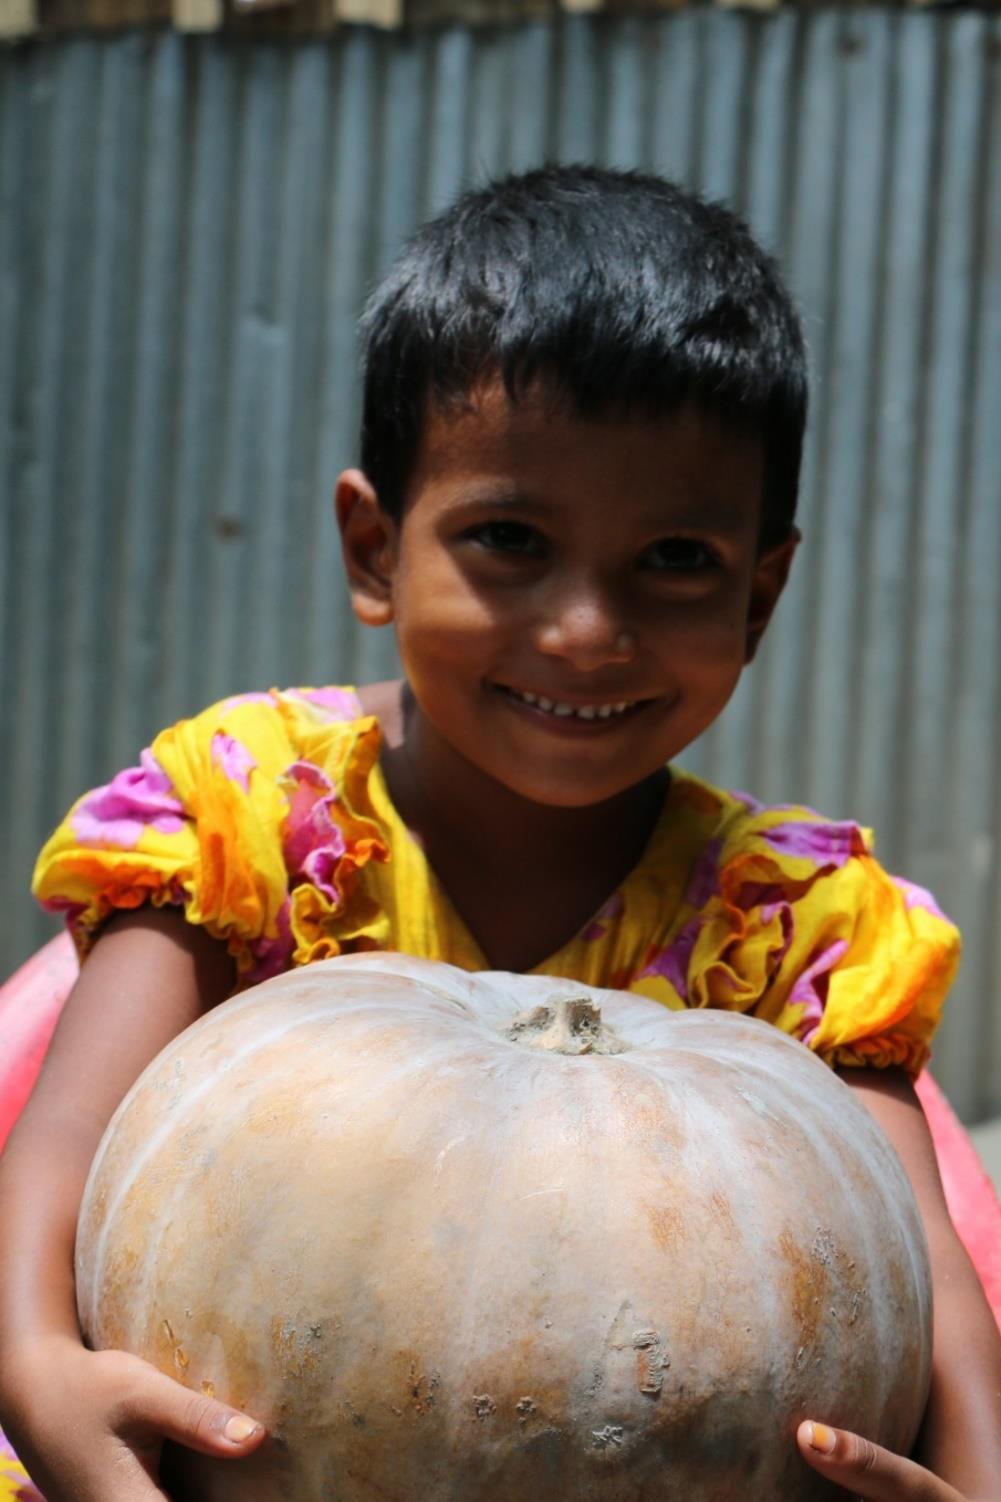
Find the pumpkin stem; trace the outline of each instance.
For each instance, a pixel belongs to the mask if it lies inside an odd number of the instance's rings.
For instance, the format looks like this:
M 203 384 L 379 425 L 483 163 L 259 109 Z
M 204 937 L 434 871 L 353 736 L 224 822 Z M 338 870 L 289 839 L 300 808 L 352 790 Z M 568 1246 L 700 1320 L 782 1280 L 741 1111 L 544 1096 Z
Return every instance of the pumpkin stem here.
M 599 1007 L 587 996 L 555 998 L 552 1002 L 541 1004 L 517 1016 L 507 1034 L 510 1040 L 525 1046 L 568 1055 L 594 1054 L 615 1054 L 626 1050 L 628 1045 L 603 1021 Z

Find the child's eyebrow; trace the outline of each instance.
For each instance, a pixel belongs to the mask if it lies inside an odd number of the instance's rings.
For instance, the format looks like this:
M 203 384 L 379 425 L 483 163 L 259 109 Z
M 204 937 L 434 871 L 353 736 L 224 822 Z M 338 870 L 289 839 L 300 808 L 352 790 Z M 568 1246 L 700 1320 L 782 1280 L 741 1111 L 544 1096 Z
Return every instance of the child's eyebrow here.
M 737 499 L 714 494 L 687 494 L 674 500 L 665 499 L 663 506 L 655 504 L 634 518 L 640 525 L 653 530 L 710 530 L 720 533 L 740 533 L 747 529 L 749 510 L 754 510 L 750 499 Z M 534 516 L 541 520 L 572 514 L 573 501 L 562 502 L 507 484 L 480 483 L 464 487 L 446 498 L 448 512 L 456 518 L 490 509 L 516 511 L 521 516 Z
M 502 483 L 496 485 L 483 483 L 464 486 L 445 498 L 450 512 L 460 513 L 467 510 L 472 511 L 487 508 L 511 509 L 543 515 L 552 515 L 561 509 L 558 505 L 542 496 Z

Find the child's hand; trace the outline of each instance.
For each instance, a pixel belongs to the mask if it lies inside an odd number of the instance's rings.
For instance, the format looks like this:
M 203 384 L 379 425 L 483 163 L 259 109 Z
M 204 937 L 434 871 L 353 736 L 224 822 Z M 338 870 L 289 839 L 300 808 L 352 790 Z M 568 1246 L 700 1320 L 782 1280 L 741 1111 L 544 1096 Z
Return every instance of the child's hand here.
M 966 1502 L 960 1492 L 915 1462 L 896 1455 L 855 1434 L 807 1421 L 798 1426 L 797 1441 L 801 1453 L 811 1466 L 863 1502 Z
M 19 1368 L 18 1396 L 4 1416 L 5 1431 L 47 1502 L 165 1502 L 166 1494 L 157 1483 L 161 1454 L 165 1439 L 214 1457 L 238 1459 L 254 1451 L 264 1438 L 264 1428 L 229 1406 L 187 1389 L 138 1358 L 119 1351 L 91 1352 L 67 1338 L 57 1337 Z

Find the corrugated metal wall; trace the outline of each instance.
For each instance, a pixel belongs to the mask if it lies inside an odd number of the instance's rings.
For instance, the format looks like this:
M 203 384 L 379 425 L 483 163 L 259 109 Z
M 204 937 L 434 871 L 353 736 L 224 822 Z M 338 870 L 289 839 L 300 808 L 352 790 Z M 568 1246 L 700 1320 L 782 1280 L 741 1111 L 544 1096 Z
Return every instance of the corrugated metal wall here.
M 807 318 L 817 380 L 804 498 L 805 548 L 771 640 L 723 722 L 688 759 L 711 777 L 874 823 L 885 861 L 935 889 L 967 931 L 966 966 L 935 1062 L 938 1075 L 968 1118 L 1001 1109 L 1001 772 L 997 755 L 1001 706 L 1001 19 L 980 13 L 785 12 L 766 18 L 704 10 L 646 19 L 574 17 L 507 30 L 446 29 L 416 36 L 345 29 L 334 41 L 265 46 L 158 34 L 40 45 L 0 53 L 0 488 L 2 544 L 0 825 L 8 841 L 0 894 L 2 965 L 8 969 L 50 932 L 25 895 L 34 849 L 73 795 L 131 759 L 157 727 L 223 693 L 272 683 L 365 679 L 391 669 L 391 642 L 355 628 L 345 600 L 328 498 L 337 469 L 354 458 L 357 403 L 353 322 L 362 296 L 410 227 L 474 177 L 555 157 L 651 166 L 734 202 L 784 261 Z

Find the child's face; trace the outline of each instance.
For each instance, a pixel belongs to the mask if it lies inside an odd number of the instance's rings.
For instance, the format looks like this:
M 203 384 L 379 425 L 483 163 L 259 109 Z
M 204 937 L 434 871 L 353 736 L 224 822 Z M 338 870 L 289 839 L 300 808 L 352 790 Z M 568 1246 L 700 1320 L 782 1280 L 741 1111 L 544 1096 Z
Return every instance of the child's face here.
M 407 679 L 424 720 L 466 761 L 530 801 L 568 807 L 591 805 L 614 796 L 659 770 L 714 721 L 728 701 L 781 592 L 796 541 L 762 555 L 758 550 L 763 464 L 758 440 L 736 438 L 690 407 L 668 421 L 575 419 L 538 394 L 511 405 L 499 384 L 491 384 L 461 413 L 430 415 L 412 478 L 399 527 L 376 508 L 386 533 L 377 548 L 371 526 L 364 558 L 352 556 L 351 527 L 344 529 L 356 608 L 371 623 L 393 619 Z M 339 494 L 343 526 L 346 513 L 344 476 Z

